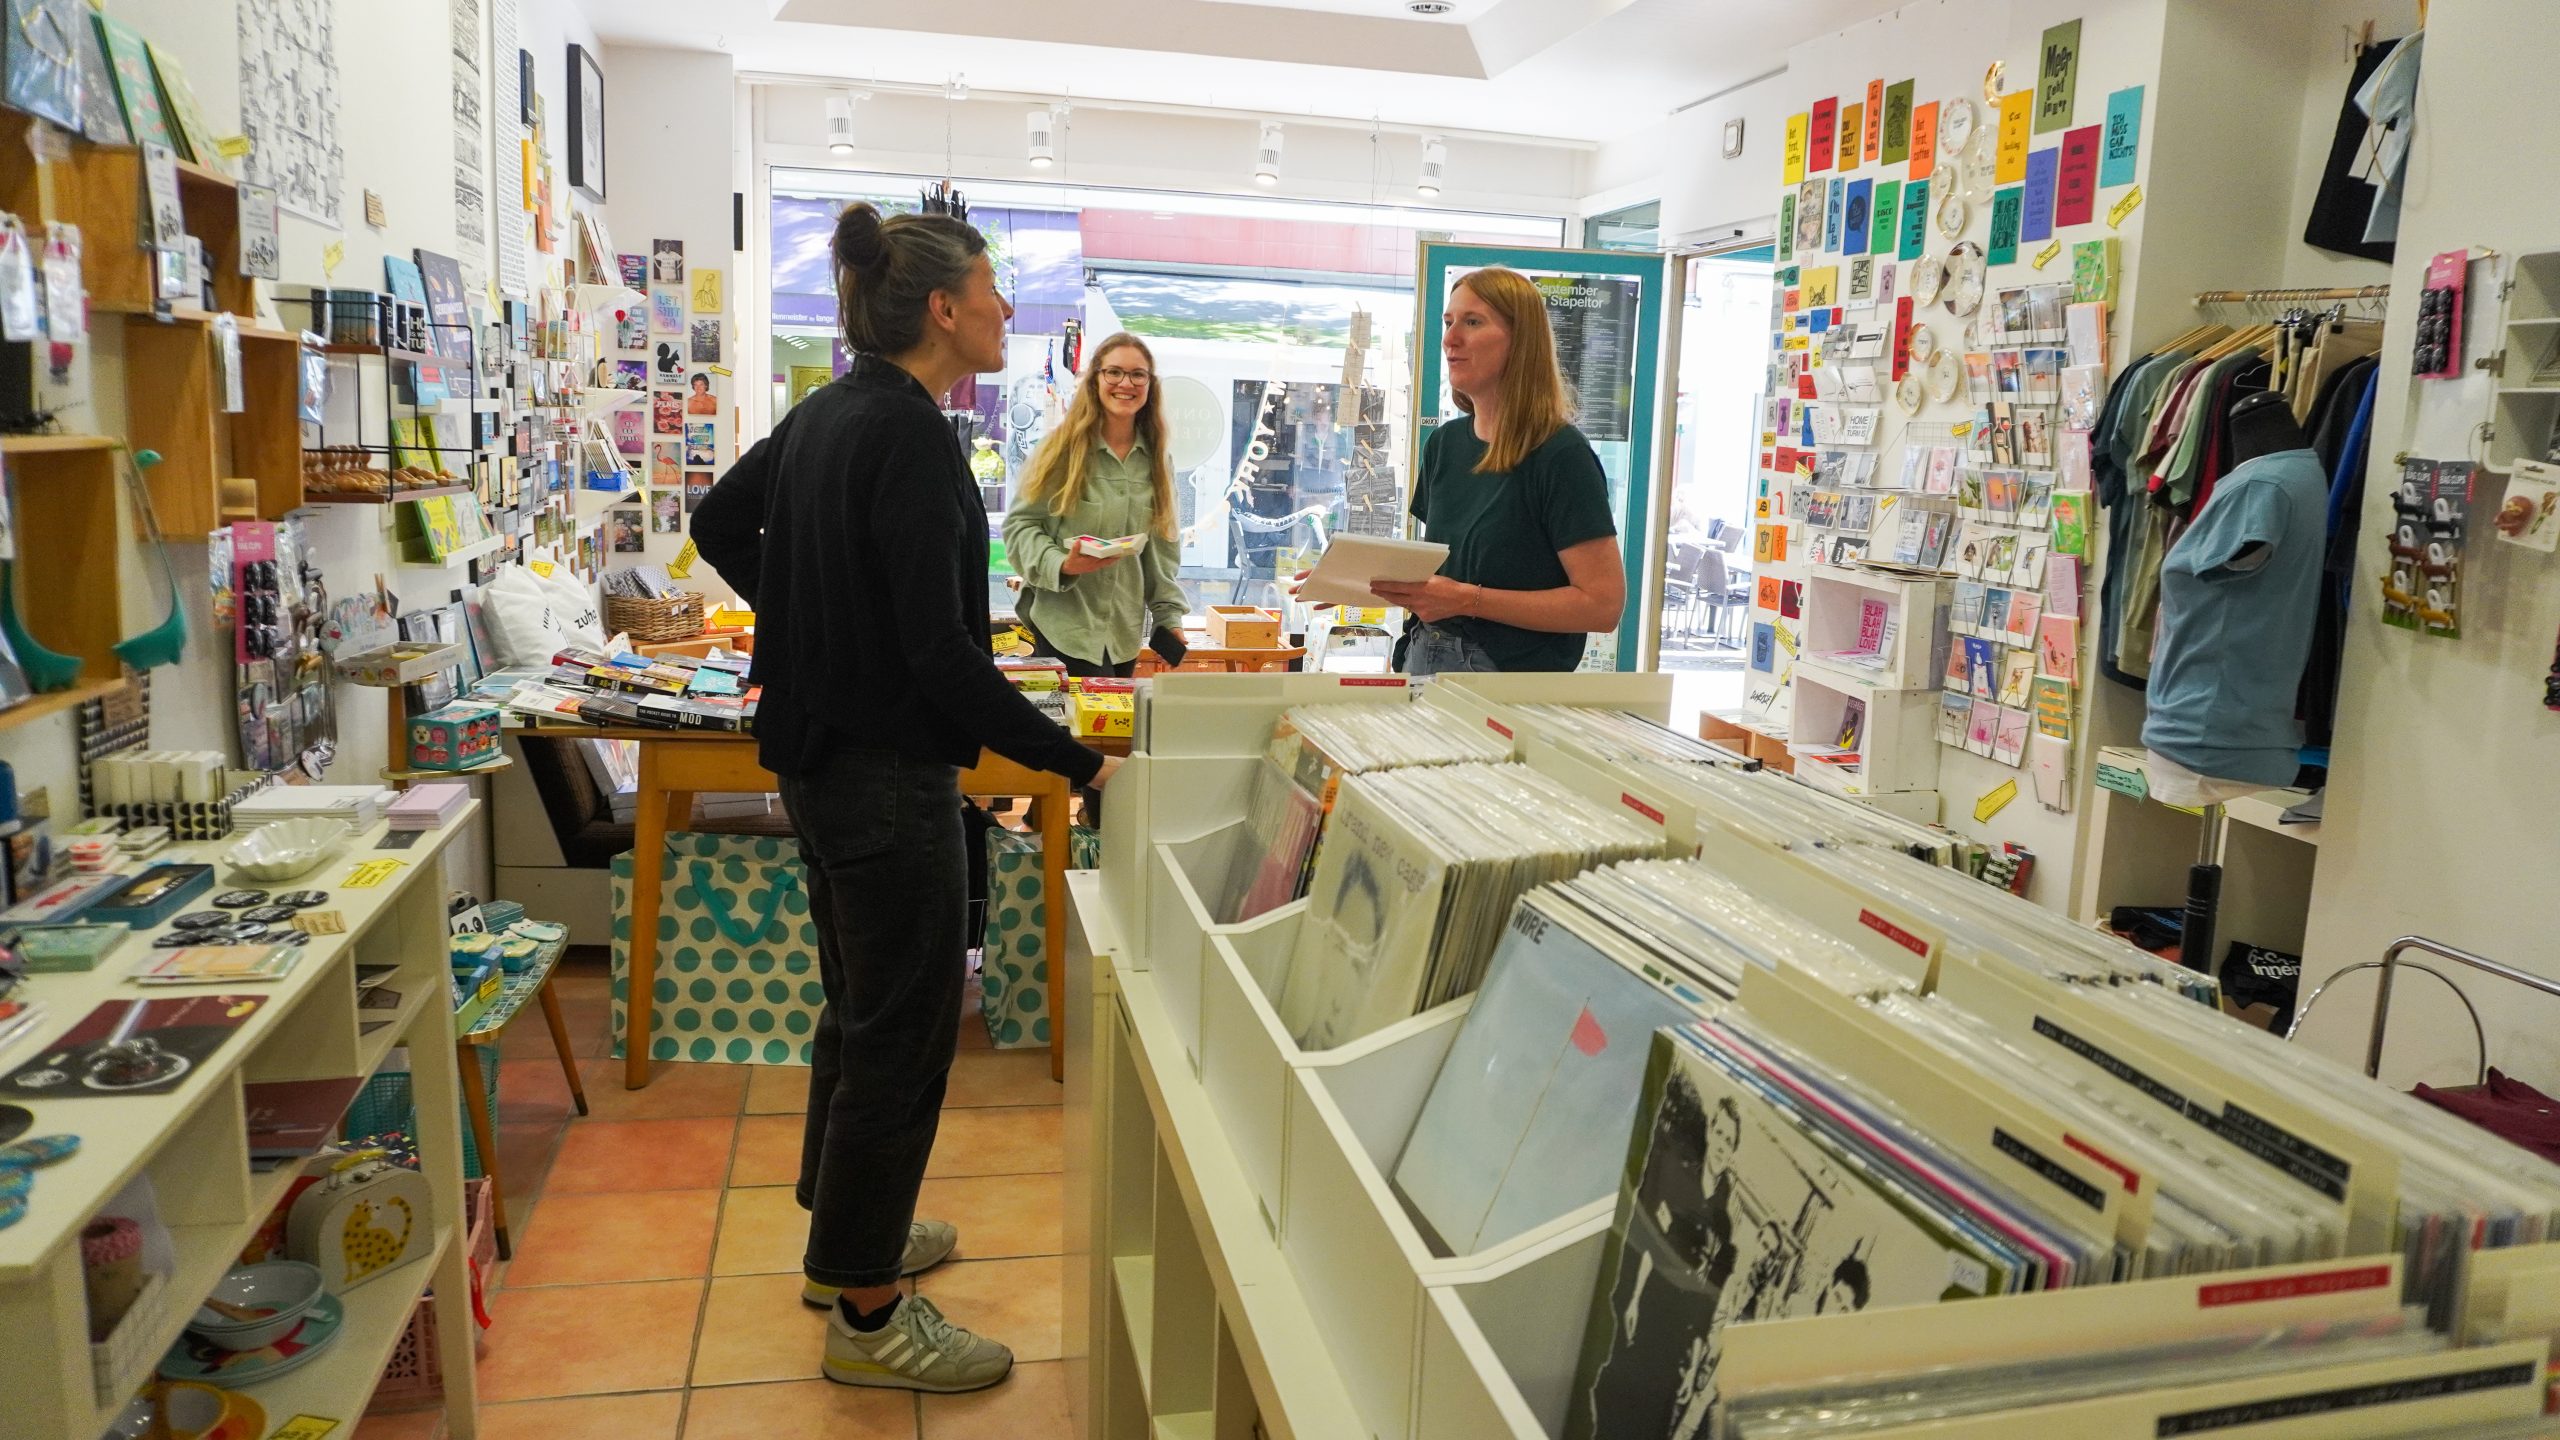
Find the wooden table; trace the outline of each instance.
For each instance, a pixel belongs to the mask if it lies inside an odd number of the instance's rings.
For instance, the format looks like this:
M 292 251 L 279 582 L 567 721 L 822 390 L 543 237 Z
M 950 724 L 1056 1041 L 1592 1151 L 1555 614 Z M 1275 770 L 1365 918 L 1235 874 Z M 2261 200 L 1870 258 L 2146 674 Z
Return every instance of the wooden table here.
M 632 902 L 626 1008 L 626 1089 L 645 1088 L 651 1077 L 649 1038 L 653 1013 L 661 866 L 666 836 L 676 823 L 690 819 L 695 795 L 705 792 L 769 793 L 779 789 L 777 778 L 760 764 L 752 734 L 562 725 L 527 731 L 562 738 L 629 740 L 638 744 L 639 764 L 633 846 Z M 1065 925 L 1064 886 L 1069 854 L 1072 787 L 1061 777 L 982 752 L 978 765 L 960 772 L 960 794 L 971 798 L 1030 797 L 1044 848 L 1045 939 L 1052 997 L 1062 995 Z M 1050 1047 L 1052 1078 L 1063 1080 L 1064 1007 L 1052 1003 Z

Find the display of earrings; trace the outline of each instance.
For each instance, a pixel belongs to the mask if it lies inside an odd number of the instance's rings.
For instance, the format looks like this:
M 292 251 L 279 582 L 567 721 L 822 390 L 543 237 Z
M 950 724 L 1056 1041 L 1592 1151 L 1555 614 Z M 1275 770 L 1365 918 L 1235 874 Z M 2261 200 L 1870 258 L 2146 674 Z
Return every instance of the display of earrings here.
M 2402 480 L 2393 495 L 2394 526 L 2388 545 L 2391 567 L 2383 582 L 2384 622 L 2448 639 L 2460 636 L 2460 590 L 2464 540 L 2475 465 L 2467 461 L 2437 461 L 2413 458 L 2403 462 Z

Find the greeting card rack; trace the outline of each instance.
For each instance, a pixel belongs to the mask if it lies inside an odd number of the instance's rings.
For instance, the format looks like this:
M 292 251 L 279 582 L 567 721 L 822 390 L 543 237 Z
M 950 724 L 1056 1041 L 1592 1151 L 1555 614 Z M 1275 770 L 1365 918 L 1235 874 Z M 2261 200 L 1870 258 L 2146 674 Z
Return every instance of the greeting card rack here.
M 449 495 L 478 497 L 484 448 L 482 417 L 500 413 L 480 383 L 477 341 L 470 323 L 424 321 L 428 344 L 422 349 L 367 343 L 330 343 L 322 347 L 333 369 L 346 365 L 358 373 L 356 384 L 331 386 L 322 421 L 310 427 L 306 456 L 361 458 L 360 483 L 318 488 L 305 484 L 306 501 L 315 504 L 383 504 Z M 401 441 L 395 429 L 405 419 L 413 423 L 447 417 L 459 400 L 468 414 L 466 443 L 453 445 L 439 424 L 433 443 Z M 430 371 L 442 372 L 443 399 L 429 404 L 418 399 Z M 411 475 L 417 455 L 430 458 L 436 473 Z M 365 394 L 379 386 L 379 415 L 367 407 Z M 448 471 L 446 456 L 463 456 L 461 476 Z M 404 375 L 410 399 L 400 398 Z M 319 472 L 347 476 L 347 470 Z M 435 343 L 448 336 L 454 344 Z M 353 439 L 332 438 L 350 432 Z

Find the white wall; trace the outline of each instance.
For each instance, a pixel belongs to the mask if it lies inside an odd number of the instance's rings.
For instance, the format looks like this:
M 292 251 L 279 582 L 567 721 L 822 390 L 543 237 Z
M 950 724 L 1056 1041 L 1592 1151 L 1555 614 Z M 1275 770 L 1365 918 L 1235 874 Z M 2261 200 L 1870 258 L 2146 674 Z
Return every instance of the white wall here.
M 2434 0 L 2426 42 L 2420 102 L 2386 332 L 2338 725 L 2304 976 L 2305 987 L 2347 964 L 2376 959 L 2395 935 L 2432 936 L 2543 975 L 2557 977 L 2546 898 L 2555 861 L 2554 816 L 2560 814 L 2560 769 L 2552 764 L 2560 718 L 2541 706 L 2560 616 L 2554 558 L 2504 544 L 2478 522 L 2466 549 L 2464 635 L 2458 640 L 2426 639 L 2379 624 L 2375 578 L 2383 572 L 2395 452 L 2460 459 L 2482 409 L 2455 401 L 2414 416 L 2408 357 L 2424 269 L 2433 253 L 2469 246 L 2515 253 L 2560 245 L 2560 193 L 2537 179 L 2531 159 L 2560 150 L 2560 117 L 2545 103 L 2548 57 L 2560 48 L 2560 12 L 2537 0 Z M 2386 1080 L 2468 1081 L 2474 1049 L 2468 1023 L 2426 976 L 2401 980 Z M 2560 1004 L 2471 972 L 2455 972 L 2488 1021 L 2493 1061 L 2545 1089 L 2560 1081 Z M 2304 1039 L 2339 1054 L 2360 1054 L 2373 981 L 2370 972 L 2344 980 L 2317 1011 Z M 2472 500 L 2475 518 L 2495 511 L 2503 482 L 2485 475 Z M 2429 398 L 2453 383 L 2421 381 Z M 2465 348 L 2477 356 L 2492 342 L 2473 338 Z M 2474 266 L 2475 286 L 2496 267 Z

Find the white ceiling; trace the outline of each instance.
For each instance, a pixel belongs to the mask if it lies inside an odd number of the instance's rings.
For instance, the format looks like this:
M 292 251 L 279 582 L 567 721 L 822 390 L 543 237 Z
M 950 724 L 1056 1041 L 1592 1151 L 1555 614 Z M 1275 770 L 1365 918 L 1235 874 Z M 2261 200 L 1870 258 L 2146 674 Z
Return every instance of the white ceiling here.
M 1781 67 L 1791 46 L 1895 8 L 1899 0 L 1461 0 L 1450 17 L 1413 18 L 1398 0 L 979 0 L 923 6 L 907 0 L 579 0 L 604 41 L 730 52 L 741 71 L 889 83 L 936 84 L 961 73 L 973 89 L 1379 120 L 1389 124 L 1587 141 L 1607 140 L 1651 125 L 1673 110 Z

